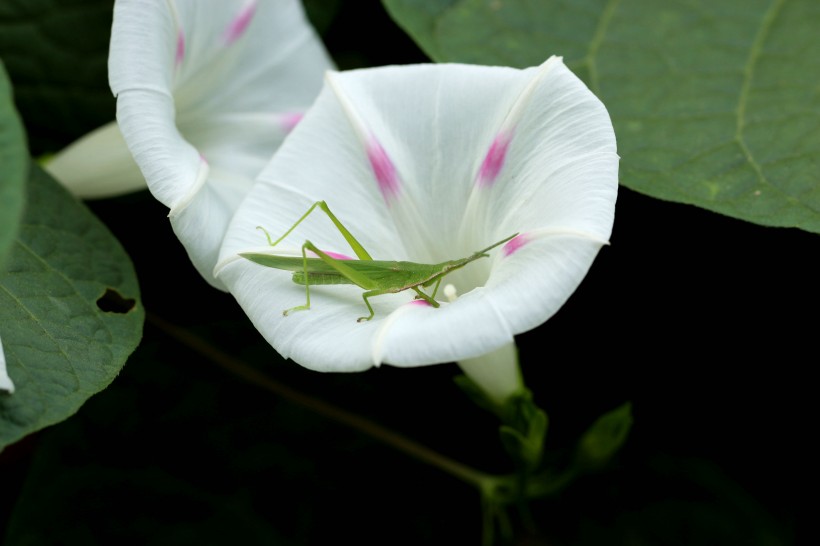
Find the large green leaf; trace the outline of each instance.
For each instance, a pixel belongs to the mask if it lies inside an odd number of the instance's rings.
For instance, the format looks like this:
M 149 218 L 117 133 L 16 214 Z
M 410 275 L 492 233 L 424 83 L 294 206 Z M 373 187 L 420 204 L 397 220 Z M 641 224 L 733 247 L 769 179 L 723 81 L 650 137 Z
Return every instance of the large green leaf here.
M 23 131 L 12 101 L 10 85 L 6 77 L 3 65 L 0 60 L 0 267 L 1 269 L 6 255 L 14 239 L 22 211 L 23 203 L 23 190 L 28 162 L 28 154 L 26 148 Z
M 107 82 L 107 59 L 113 8 L 113 0 L 0 0 L 0 56 L 4 59 L 10 78 L 14 85 L 17 107 L 28 131 L 32 154 L 38 156 L 47 152 L 55 152 L 82 135 L 114 119 L 115 101 Z
M 9 254 L 5 269 L 0 275 L 0 329 L 9 374 L 16 387 L 15 394 L 0 393 L 0 448 L 35 430 L 60 421 L 71 415 L 92 395 L 103 389 L 112 381 L 140 340 L 144 313 L 138 300 L 139 290 L 131 262 L 119 244 L 99 221 L 36 166 L 31 166 L 26 198 L 27 204 L 18 235 Z
M 721 213 L 765 225 L 797 227 L 820 233 L 820 38 L 820 3 L 815 0 L 700 0 L 664 2 L 653 0 L 546 0 L 539 2 L 520 0 L 438 0 L 427 2 L 408 0 L 382 0 L 392 15 L 435 60 L 523 66 L 537 65 L 552 54 L 561 55 L 606 104 L 613 119 L 622 159 L 621 182 L 626 186 L 658 198 L 693 204 Z

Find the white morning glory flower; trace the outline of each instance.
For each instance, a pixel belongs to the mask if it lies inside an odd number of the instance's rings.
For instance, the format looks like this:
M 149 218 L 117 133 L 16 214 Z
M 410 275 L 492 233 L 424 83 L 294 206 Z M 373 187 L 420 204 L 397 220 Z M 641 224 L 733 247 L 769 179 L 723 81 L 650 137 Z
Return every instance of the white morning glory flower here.
M 229 225 L 215 273 L 228 287 L 258 329 L 279 353 L 309 368 L 324 371 L 354 371 L 385 363 L 402 367 L 471 359 L 496 351 L 514 358 L 513 336 L 540 325 L 553 315 L 574 291 L 611 233 L 617 189 L 618 158 L 614 133 L 606 108 L 556 56 L 539 66 L 523 70 L 455 64 L 396 66 L 329 74 L 317 101 L 262 173 Z M 310 240 L 323 250 L 352 255 L 351 249 L 327 217 L 316 211 L 273 249 L 256 226 L 262 226 L 275 238 L 286 232 L 311 204 L 323 199 L 374 259 L 436 263 L 467 256 L 516 233 L 515 238 L 445 278 L 437 295 L 438 308 L 416 299 L 411 290 L 371 298 L 375 316 L 370 321 L 356 322 L 367 313 L 359 286 L 311 286 L 311 309 L 283 315 L 283 311 L 305 303 L 305 288 L 291 281 L 291 272 L 265 267 L 238 256 L 247 252 L 300 256 L 302 242 Z
M 2 344 L 2 341 L 0 341 L 0 389 L 9 393 L 13 393 L 15 389 L 12 381 L 7 372 L 6 360 L 5 357 Z
M 109 81 L 117 100 L 117 122 L 99 129 L 55 158 L 46 168 L 81 197 L 104 197 L 144 186 L 143 177 L 153 195 L 169 208 L 172 225 L 197 269 L 210 283 L 223 287 L 211 277 L 218 250 L 230 217 L 258 174 L 319 92 L 323 73 L 333 65 L 305 17 L 299 0 L 116 0 L 109 58 Z

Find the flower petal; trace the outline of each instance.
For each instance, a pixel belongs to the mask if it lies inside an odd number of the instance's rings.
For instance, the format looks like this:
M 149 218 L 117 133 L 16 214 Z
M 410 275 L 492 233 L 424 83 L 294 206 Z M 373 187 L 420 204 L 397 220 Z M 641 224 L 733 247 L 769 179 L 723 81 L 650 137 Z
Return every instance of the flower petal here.
M 177 24 L 169 6 L 173 6 L 174 2 L 158 2 L 151 0 L 116 0 L 114 8 L 114 17 L 108 63 L 109 83 L 115 96 L 123 92 L 133 90 L 151 90 L 161 94 L 171 95 L 174 73 L 174 62 L 178 44 Z
M 197 189 L 197 175 L 201 153 L 182 137 L 175 123 L 176 111 L 172 96 L 153 90 L 138 89 L 120 93 L 117 102 L 117 121 L 130 151 L 141 171 L 152 194 L 166 206 L 173 208 L 188 199 Z
M 117 117 L 124 137 L 154 196 L 169 207 L 174 229 L 199 271 L 215 286 L 222 287 L 211 275 L 225 227 L 246 190 L 320 89 L 322 75 L 332 64 L 307 20 L 297 0 L 170 0 L 166 3 L 141 0 L 118 0 L 115 7 L 109 63 L 110 86 L 117 97 Z
M 305 366 L 321 370 L 357 370 L 384 362 L 403 367 L 476 358 L 512 342 L 513 336 L 545 322 L 575 290 L 611 232 L 617 188 L 617 157 L 613 130 L 605 107 L 558 59 L 554 57 L 542 66 L 524 70 L 460 65 L 426 65 L 384 68 L 332 74 L 317 101 L 261 175 L 229 225 L 216 271 L 273 347 Z M 290 273 L 265 268 L 236 255 L 265 244 L 264 236 L 254 229 L 261 224 L 275 237 L 289 229 L 310 204 L 323 199 L 375 259 L 433 263 L 465 257 L 515 234 L 519 237 L 445 277 L 462 296 L 438 307 L 405 304 L 413 301 L 413 291 L 372 297 L 375 318 L 363 324 L 355 319 L 366 314 L 361 288 L 349 286 L 311 286 L 311 309 L 282 317 L 280 311 L 305 303 L 304 288 L 291 282 Z M 294 254 L 306 239 L 327 250 L 347 252 L 345 241 L 327 219 L 309 218 L 279 245 Z M 399 282 L 380 281 L 379 288 L 408 288 Z M 380 149 L 378 169 L 373 162 L 373 149 Z
M 76 196 L 83 199 L 93 199 L 110 197 L 147 188 L 145 180 L 130 153 L 116 122 L 112 122 L 84 136 L 48 160 L 44 165 L 44 169 Z
M 220 280 L 213 278 L 213 271 L 218 255 L 219 248 L 231 217 L 239 202 L 248 190 L 251 180 L 227 171 L 209 168 L 208 164 L 203 160 L 200 167 L 200 178 L 207 178 L 211 183 L 203 185 L 201 189 L 193 194 L 189 202 L 172 210 L 169 216 L 173 230 L 181 241 L 186 241 L 185 248 L 196 270 L 216 288 L 227 290 Z
M 460 248 L 453 254 L 453 241 L 447 236 L 455 233 L 472 188 L 464 182 L 475 175 L 477 149 L 491 140 L 506 116 L 508 108 L 498 107 L 512 105 L 528 82 L 519 70 L 500 67 L 491 68 L 467 65 L 414 65 L 355 71 L 333 75 L 333 93 L 346 110 L 355 110 L 361 127 L 353 133 L 367 135 L 371 141 L 376 141 L 390 159 L 402 184 L 400 198 L 390 200 L 390 214 L 409 256 L 420 261 L 435 261 L 457 257 L 458 253 L 475 249 Z M 327 123 L 343 124 L 343 120 L 327 119 Z
M 0 391 L 5 391 L 9 393 L 13 393 L 15 389 L 14 385 L 11 379 L 8 375 L 6 367 L 6 361 L 1 339 L 0 342 Z
M 257 266 L 249 269 L 247 260 L 239 258 L 221 263 L 218 278 L 232 289 L 240 288 L 233 293 L 255 326 L 280 354 L 314 370 L 334 372 L 365 370 L 373 365 L 370 344 L 379 327 L 379 321 L 357 322 L 357 318 L 368 314 L 362 299 L 362 290 L 354 286 L 311 286 L 311 309 L 302 311 L 295 311 L 284 317 L 282 311 L 305 304 L 305 288 L 290 281 L 291 273 Z M 400 294 L 374 298 L 371 303 L 378 317 L 384 317 L 399 304 L 408 301 L 411 296 Z

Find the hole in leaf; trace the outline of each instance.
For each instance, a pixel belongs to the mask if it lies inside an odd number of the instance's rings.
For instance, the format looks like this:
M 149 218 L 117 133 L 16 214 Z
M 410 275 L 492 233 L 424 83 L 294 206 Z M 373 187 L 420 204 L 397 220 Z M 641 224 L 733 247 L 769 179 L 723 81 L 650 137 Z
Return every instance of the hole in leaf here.
M 137 300 L 125 298 L 115 290 L 107 288 L 105 293 L 96 301 L 97 305 L 103 312 L 123 313 L 123 314 L 128 312 L 134 308 L 136 301 Z

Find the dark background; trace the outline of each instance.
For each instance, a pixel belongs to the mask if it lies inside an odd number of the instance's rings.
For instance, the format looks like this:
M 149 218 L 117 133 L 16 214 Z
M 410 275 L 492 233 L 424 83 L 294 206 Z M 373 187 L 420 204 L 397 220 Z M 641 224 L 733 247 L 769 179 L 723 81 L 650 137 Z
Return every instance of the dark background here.
M 518 544 L 798 544 L 797 515 L 809 475 L 806 439 L 816 430 L 810 410 L 810 365 L 816 365 L 820 238 L 802 231 L 761 227 L 691 207 L 652 199 L 621 188 L 611 245 L 602 250 L 583 284 L 564 307 L 544 325 L 517 338 L 526 382 L 550 417 L 548 448 L 557 465 L 566 459 L 578 437 L 598 415 L 632 400 L 635 425 L 625 448 L 605 471 L 583 477 L 561 494 L 532 504 L 533 531 L 514 515 Z M 470 486 L 294 402 L 249 383 L 214 362 L 212 349 L 196 352 L 149 319 L 142 344 L 112 386 L 90 400 L 77 416 L 8 448 L 0 457 L 0 536 L 9 544 L 330 544 L 348 540 L 362 544 L 479 544 L 481 528 L 479 496 Z M 451 381 L 459 370 L 452 364 L 408 370 L 387 367 L 358 374 L 319 374 L 280 359 L 249 324 L 231 297 L 210 289 L 193 270 L 170 229 L 165 208 L 144 192 L 88 204 L 120 240 L 134 260 L 148 313 L 196 335 L 290 389 L 357 413 L 480 470 L 503 473 L 511 469 L 497 441 L 495 419 L 472 405 Z M 79 78 L 54 72 L 72 92 L 57 114 L 46 110 L 26 78 L 34 71 L 25 55 L 0 51 L 7 63 L 35 156 L 57 149 L 113 117 L 113 100 L 108 96 L 103 62 Z M 342 68 L 425 61 L 425 57 L 389 19 L 377 1 L 310 4 L 326 45 Z M 107 38 L 77 36 L 104 57 Z M 110 5 L 86 23 L 104 29 L 110 22 Z M 357 25 L 366 18 L 368 33 Z

